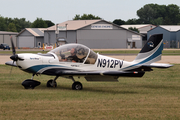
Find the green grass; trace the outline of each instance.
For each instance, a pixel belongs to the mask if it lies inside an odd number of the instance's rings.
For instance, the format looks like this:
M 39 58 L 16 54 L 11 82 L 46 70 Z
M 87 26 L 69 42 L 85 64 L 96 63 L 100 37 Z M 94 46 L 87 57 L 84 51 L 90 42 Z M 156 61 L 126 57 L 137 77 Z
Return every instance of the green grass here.
M 95 50 L 96 54 L 98 52 L 100 54 L 115 54 L 130 55 L 136 55 L 141 51 L 139 50 L 130 50 L 126 49 L 128 50 Z M 180 49 L 176 49 L 172 50 L 165 49 L 164 51 L 163 49 L 162 55 L 180 55 Z M 16 50 L 17 54 L 20 53 L 36 53 L 34 54 L 39 53 L 46 53 L 49 51 L 36 50 L 38 51 L 32 51 L 32 50 L 30 51 L 26 50 L 28 51 L 24 50 L 26 51 L 22 50 L 24 51 L 17 51 Z M 1 56 L 2 55 L 5 54 L 11 55 L 12 53 L 11 49 L 10 51 L 8 50 L 3 50 L 5 51 L 0 51 Z
M 169 49 L 165 50 L 162 51 L 162 55 L 180 55 L 180 49 L 175 50 L 177 49 L 171 50 L 167 50 Z
M 32 120 L 48 120 L 52 119 L 57 120 L 61 119 L 74 120 L 78 119 L 103 120 L 133 119 L 137 120 L 142 119 L 153 119 L 174 120 L 180 118 L 180 64 L 177 64 L 172 67 L 168 69 L 155 69 L 151 72 L 147 72 L 142 78 L 119 78 L 119 82 L 88 82 L 81 78 L 80 79 L 76 78 L 76 80 L 81 81 L 83 85 L 84 89 L 81 91 L 75 91 L 71 89 L 72 81 L 69 79 L 62 78 L 58 78 L 57 82 L 58 84 L 57 88 L 46 88 L 46 82 L 50 79 L 54 78 L 53 76 L 49 76 L 43 75 L 34 77 L 35 80 L 41 81 L 41 85 L 32 90 L 33 89 L 25 90 L 21 84 L 23 80 L 31 78 L 31 74 L 26 73 L 22 71 L 17 68 L 13 68 L 12 74 L 10 76 L 9 73 L 11 68 L 10 66 L 0 65 L 0 120 L 24 120 L 28 119 Z

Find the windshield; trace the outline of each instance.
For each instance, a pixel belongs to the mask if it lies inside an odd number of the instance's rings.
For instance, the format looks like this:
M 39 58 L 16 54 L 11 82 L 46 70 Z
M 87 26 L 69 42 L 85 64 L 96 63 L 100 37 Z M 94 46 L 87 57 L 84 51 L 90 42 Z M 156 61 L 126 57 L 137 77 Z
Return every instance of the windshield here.
M 97 58 L 97 54 L 91 50 L 90 49 L 90 53 L 85 62 L 85 64 L 94 64 L 96 62 Z
M 89 48 L 86 47 L 86 46 L 78 44 L 67 44 L 63 45 L 51 51 L 49 51 L 55 53 L 58 57 L 60 62 L 72 62 L 83 63 L 89 52 Z

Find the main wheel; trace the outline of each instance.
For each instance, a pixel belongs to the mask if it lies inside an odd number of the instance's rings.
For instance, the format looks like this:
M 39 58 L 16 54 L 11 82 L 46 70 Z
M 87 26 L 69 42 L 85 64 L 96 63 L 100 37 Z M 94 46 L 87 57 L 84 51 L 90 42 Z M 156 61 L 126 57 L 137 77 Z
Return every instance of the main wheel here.
M 79 82 L 74 82 L 72 85 L 72 89 L 75 90 L 82 90 L 83 88 L 82 84 Z
M 55 82 L 53 86 L 52 82 L 53 84 L 53 80 L 49 80 L 46 85 L 48 87 L 57 87 L 57 83 Z

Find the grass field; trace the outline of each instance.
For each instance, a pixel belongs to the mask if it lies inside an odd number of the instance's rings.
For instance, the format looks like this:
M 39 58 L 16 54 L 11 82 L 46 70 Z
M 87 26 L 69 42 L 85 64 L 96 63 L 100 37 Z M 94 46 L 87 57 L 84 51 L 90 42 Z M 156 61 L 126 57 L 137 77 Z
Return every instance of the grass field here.
M 10 76 L 9 73 L 11 68 L 10 66 L 0 65 L 0 120 L 27 120 L 25 119 L 34 120 L 78 120 L 76 119 L 85 120 L 102 120 L 135 119 L 148 119 L 154 119 L 172 120 L 180 119 L 180 64 L 177 64 L 172 67 L 168 69 L 155 69 L 151 72 L 147 72 L 142 78 L 119 78 L 119 82 L 87 82 L 83 79 L 76 79 L 82 82 L 84 89 L 81 91 L 77 91 L 71 90 L 72 81 L 68 79 L 63 78 L 59 78 L 57 81 L 58 85 L 57 88 L 46 88 L 46 82 L 54 77 L 42 75 L 33 78 L 36 80 L 41 81 L 41 85 L 32 90 L 33 89 L 26 90 L 21 85 L 22 81 L 26 79 L 31 78 L 31 74 L 26 73 L 22 71 L 17 68 L 13 68 L 12 74 Z
M 135 50 L 137 49 L 132 50 L 128 50 L 128 49 L 126 50 L 95 50 L 96 54 L 98 52 L 100 54 L 117 54 L 128 55 L 133 55 L 131 54 L 136 55 L 141 51 L 139 50 Z M 170 50 L 166 49 L 162 51 L 162 55 L 180 55 L 180 49 L 172 49 Z M 21 53 L 36 53 L 34 54 L 39 53 L 46 53 L 49 51 L 43 51 L 41 50 L 37 51 L 39 50 L 34 51 L 30 50 L 32 51 L 20 50 L 21 51 L 17 50 L 16 52 L 18 53 L 16 54 Z M 11 55 L 12 53 L 12 51 L 6 50 L 2 51 L 1 49 L 0 53 L 1 55 L 6 54 L 7 54 Z

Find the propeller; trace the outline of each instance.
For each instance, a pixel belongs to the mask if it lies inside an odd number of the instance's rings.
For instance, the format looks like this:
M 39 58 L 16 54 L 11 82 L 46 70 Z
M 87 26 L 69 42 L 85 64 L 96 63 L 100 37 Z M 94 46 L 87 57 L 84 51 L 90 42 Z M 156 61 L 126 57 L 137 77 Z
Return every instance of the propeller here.
M 13 55 L 9 58 L 13 60 L 13 64 L 15 60 L 16 62 L 18 59 L 18 55 L 16 55 L 16 52 L 13 41 L 12 36 L 9 38 L 11 39 L 12 51 Z
M 13 55 L 10 57 L 11 61 L 12 59 L 14 64 L 14 61 L 20 60 L 25 60 L 19 57 L 18 56 L 16 53 L 16 52 L 13 41 L 12 36 L 9 38 L 11 39 L 12 51 Z
M 13 60 L 12 66 L 13 64 L 14 66 L 14 62 L 22 58 L 18 58 L 18 54 L 17 56 L 16 52 L 13 41 L 12 36 L 10 38 L 12 47 L 12 51 L 13 55 L 9 58 L 12 60 Z M 13 65 L 11 68 L 10 75 L 11 75 Z
M 13 60 L 13 65 L 15 60 L 16 61 L 18 60 L 15 59 L 15 55 L 17 58 L 18 56 L 16 56 L 16 51 L 14 45 L 12 38 L 12 35 L 10 38 L 11 42 L 12 50 L 13 55 L 9 58 Z M 12 71 L 13 66 L 12 66 L 10 72 L 10 76 Z

